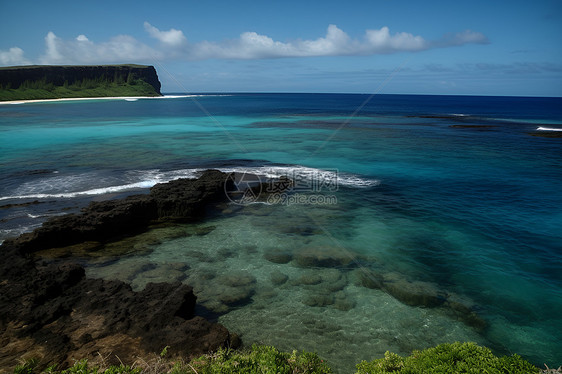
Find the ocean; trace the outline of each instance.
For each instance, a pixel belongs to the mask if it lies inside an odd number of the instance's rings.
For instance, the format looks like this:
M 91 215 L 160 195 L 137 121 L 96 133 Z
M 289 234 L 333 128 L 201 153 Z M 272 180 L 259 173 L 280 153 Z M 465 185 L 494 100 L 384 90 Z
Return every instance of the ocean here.
M 211 211 L 206 221 L 170 227 L 158 227 L 118 245 L 135 248 L 125 254 L 107 251 L 101 255 L 81 259 L 89 277 L 120 279 L 141 290 L 148 282 L 181 280 L 195 288 L 200 313 L 221 323 L 248 343 L 272 344 L 283 350 L 315 350 L 340 373 L 353 372 L 355 363 L 380 357 L 388 350 L 403 355 L 444 342 L 471 341 L 491 347 L 497 355 L 517 353 L 537 365 L 562 365 L 562 139 L 562 98 L 331 94 L 205 94 L 134 100 L 98 100 L 0 105 L 0 240 L 32 230 L 50 217 L 78 211 L 90 202 L 147 192 L 152 185 L 183 177 L 197 177 L 205 168 L 255 173 L 265 178 L 286 175 L 296 181 L 293 191 L 230 201 Z

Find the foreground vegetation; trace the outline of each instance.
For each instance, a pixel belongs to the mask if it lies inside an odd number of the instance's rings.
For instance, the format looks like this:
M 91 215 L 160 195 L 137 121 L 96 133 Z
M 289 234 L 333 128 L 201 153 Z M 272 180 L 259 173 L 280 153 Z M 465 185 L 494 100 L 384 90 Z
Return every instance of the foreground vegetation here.
M 442 344 L 435 347 L 419 351 L 415 351 L 409 356 L 405 358 L 389 352 L 385 352 L 385 357 L 371 362 L 364 361 L 357 365 L 357 374 L 373 374 L 394 373 L 398 374 L 415 373 L 474 373 L 503 374 L 501 373 L 523 374 L 540 373 L 539 369 L 517 355 L 498 357 L 493 354 L 488 348 L 479 346 L 473 343 L 458 343 Z
M 161 373 L 182 374 L 225 374 L 234 373 L 257 374 L 320 374 L 332 372 L 328 364 L 313 353 L 292 351 L 292 353 L 281 352 L 271 346 L 261 346 L 255 345 L 248 349 L 239 351 L 226 349 L 197 358 L 189 362 L 177 361 L 173 362 L 165 359 L 166 349 L 161 353 L 160 357 L 150 362 L 140 360 L 131 366 L 126 365 L 103 367 L 90 365 L 86 360 L 79 361 L 69 369 L 59 371 L 54 366 L 42 371 L 37 370 L 39 362 L 35 360 L 26 361 L 14 370 L 14 374 L 54 373 L 67 374 L 157 374 Z M 409 357 L 403 357 L 387 351 L 384 357 L 370 362 L 364 361 L 358 364 L 356 374 L 382 374 L 386 373 L 401 374 L 432 373 L 475 373 L 502 374 L 561 373 L 560 369 L 556 370 L 551 369 L 541 370 L 517 355 L 497 357 L 487 348 L 479 346 L 474 343 L 458 343 L 442 344 L 432 348 L 413 352 Z

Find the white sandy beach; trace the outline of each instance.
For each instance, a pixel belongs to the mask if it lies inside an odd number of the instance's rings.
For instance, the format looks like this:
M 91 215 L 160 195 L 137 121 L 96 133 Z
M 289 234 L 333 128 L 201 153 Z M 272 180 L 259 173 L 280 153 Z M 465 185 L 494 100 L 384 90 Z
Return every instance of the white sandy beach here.
M 165 95 L 163 96 L 136 96 L 114 97 L 97 97 L 75 98 L 46 99 L 23 100 L 5 101 L 0 101 L 0 105 L 3 104 L 17 104 L 36 103 L 51 102 L 72 101 L 95 100 L 115 100 L 136 101 L 140 99 L 165 99 L 182 98 L 197 97 L 202 95 Z

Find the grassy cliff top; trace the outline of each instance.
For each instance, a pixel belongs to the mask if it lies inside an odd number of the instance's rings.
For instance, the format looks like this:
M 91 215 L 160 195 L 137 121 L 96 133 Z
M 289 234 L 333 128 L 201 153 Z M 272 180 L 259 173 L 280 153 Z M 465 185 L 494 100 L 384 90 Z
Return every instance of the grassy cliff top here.
M 13 100 L 55 99 L 64 98 L 92 97 L 131 96 L 160 96 L 160 83 L 156 71 L 153 66 L 130 64 L 120 65 L 34 65 L 7 67 L 0 68 L 0 101 Z

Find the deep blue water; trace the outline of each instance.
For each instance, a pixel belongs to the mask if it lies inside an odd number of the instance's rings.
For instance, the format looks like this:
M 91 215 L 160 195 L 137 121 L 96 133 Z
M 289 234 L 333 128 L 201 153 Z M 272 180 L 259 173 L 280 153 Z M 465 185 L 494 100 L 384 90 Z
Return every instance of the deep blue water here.
M 0 210 L 0 239 L 32 229 L 50 216 L 76 210 L 90 201 L 144 191 L 155 183 L 197 174 L 201 169 L 246 170 L 268 175 L 287 175 L 320 184 L 306 184 L 304 193 L 336 196 L 337 204 L 251 205 L 234 217 L 215 218 L 216 229 L 206 238 L 165 241 L 143 260 L 165 265 L 172 256 L 176 262 L 189 261 L 192 271 L 185 274 L 187 283 L 198 283 L 194 275 L 210 264 L 177 255 L 187 245 L 206 253 L 249 240 L 258 254 L 231 256 L 212 266 L 215 273 L 245 271 L 257 279 L 251 303 L 224 310 L 219 320 L 230 329 L 241 333 L 245 342 L 266 342 L 288 349 L 313 349 L 342 363 L 340 369 L 347 372 L 350 366 L 339 354 L 342 343 L 355 345 L 350 360 L 378 358 L 387 348 L 405 355 L 412 349 L 453 340 L 477 340 L 503 354 L 515 351 L 536 364 L 562 365 L 562 187 L 562 138 L 534 136 L 562 128 L 562 98 L 319 94 L 234 94 L 131 101 L 116 100 L 0 105 L 0 206 L 38 200 L 39 204 Z M 300 277 L 302 269 L 289 263 L 274 269 L 260 254 L 271 247 L 292 249 L 310 245 L 343 248 L 364 257 L 365 266 L 408 282 L 424 282 L 468 301 L 488 325 L 478 331 L 434 308 L 406 306 L 382 291 L 358 287 L 352 272 L 341 272 L 348 282 L 338 293 L 354 307 L 344 311 L 334 309 L 332 304 L 312 307 L 302 300 L 314 290 L 290 281 L 272 292 L 263 283 L 270 272 L 277 269 L 292 277 Z M 212 294 L 202 284 L 200 300 L 212 310 Z M 274 338 L 266 326 L 291 326 L 286 336 L 278 332 Z M 92 266 L 90 276 L 107 276 L 110 268 Z M 340 327 L 310 327 L 309 317 Z M 291 317 L 292 327 L 285 308 L 299 311 Z M 141 288 L 141 276 L 128 281 Z M 327 280 L 326 269 L 316 269 Z

